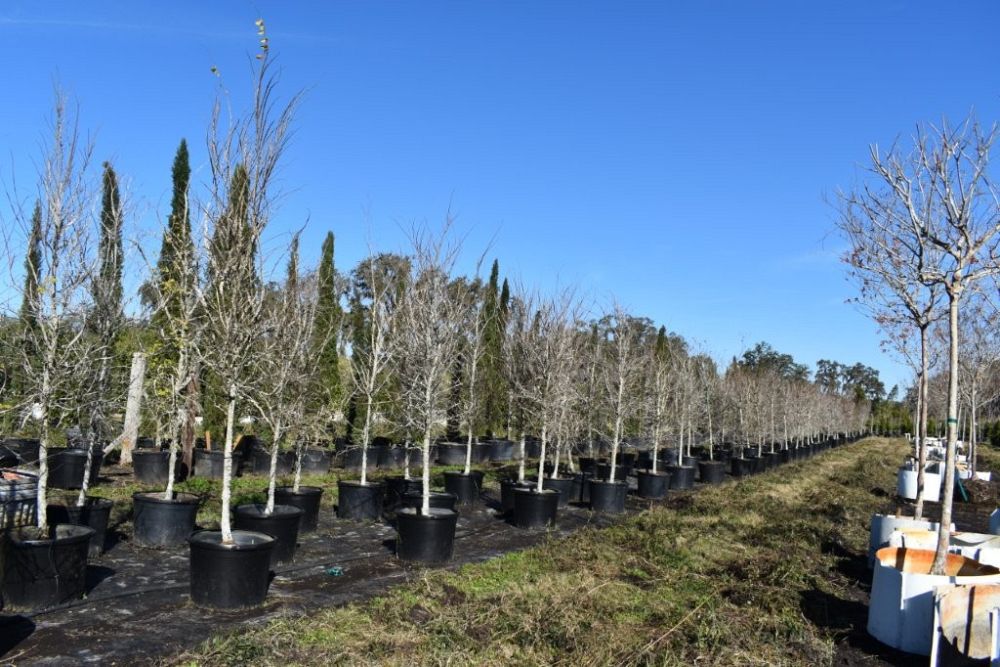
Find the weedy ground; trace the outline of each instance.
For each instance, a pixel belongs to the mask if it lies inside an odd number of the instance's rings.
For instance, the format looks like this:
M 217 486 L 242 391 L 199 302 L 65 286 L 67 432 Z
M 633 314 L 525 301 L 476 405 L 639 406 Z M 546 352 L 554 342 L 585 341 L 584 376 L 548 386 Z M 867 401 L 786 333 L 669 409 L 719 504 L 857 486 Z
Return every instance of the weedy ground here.
M 208 665 L 699 665 L 801 665 L 854 664 L 852 638 L 864 633 L 864 606 L 868 577 L 865 562 L 870 514 L 885 509 L 894 490 L 896 468 L 906 450 L 904 441 L 872 438 L 755 477 L 676 495 L 609 528 L 582 530 L 570 536 L 454 571 L 428 570 L 420 579 L 362 603 L 279 620 L 207 642 L 196 651 L 166 660 L 171 664 Z

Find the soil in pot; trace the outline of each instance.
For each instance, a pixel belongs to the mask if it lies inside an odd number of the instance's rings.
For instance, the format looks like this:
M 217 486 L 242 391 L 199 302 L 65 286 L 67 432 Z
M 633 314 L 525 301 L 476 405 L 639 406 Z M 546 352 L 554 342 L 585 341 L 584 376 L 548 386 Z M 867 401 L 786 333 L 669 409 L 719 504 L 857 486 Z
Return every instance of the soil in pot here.
M 234 527 L 238 530 L 263 533 L 274 538 L 275 542 L 270 554 L 270 562 L 272 566 L 280 563 L 291 562 L 294 558 L 299 532 L 300 520 L 304 512 L 296 506 L 276 504 L 271 515 L 265 514 L 266 504 L 250 504 L 239 506 L 234 509 Z
M 338 495 L 337 514 L 338 518 L 365 521 L 376 521 L 381 518 L 384 490 L 384 486 L 379 482 L 368 482 L 365 486 L 356 480 L 339 480 L 338 485 Z
M 135 450 L 133 454 L 133 474 L 138 482 L 155 487 L 165 487 L 168 481 L 169 459 L 169 451 Z M 185 478 L 180 452 L 178 452 L 175 468 L 175 481 L 181 481 Z
M 49 448 L 48 453 L 48 487 L 69 490 L 80 489 L 82 486 L 87 457 L 86 450 L 70 448 Z M 102 457 L 99 450 L 95 450 L 93 457 L 90 474 L 90 485 L 96 484 L 99 474 Z
M 675 490 L 693 489 L 695 468 L 691 466 L 667 466 L 664 471 L 670 473 L 669 488 Z
M 172 499 L 165 500 L 162 492 L 133 493 L 133 517 L 134 541 L 141 546 L 158 548 L 174 546 L 185 542 L 194 530 L 195 521 L 199 505 L 199 498 L 193 494 L 175 493 Z
M 565 477 L 561 478 L 547 478 L 543 479 L 543 489 L 546 489 L 559 491 L 558 504 L 559 509 L 564 507 L 573 500 L 574 480 L 572 477 Z
M 460 505 L 468 505 L 473 504 L 478 501 L 483 480 L 484 473 L 477 471 L 472 471 L 467 475 L 461 472 L 455 471 L 446 471 L 444 474 L 445 489 L 449 492 L 455 494 Z
M 658 500 L 666 496 L 670 481 L 670 473 L 658 472 L 657 473 L 641 471 L 637 473 L 637 493 L 639 497 L 646 499 Z
M 263 603 L 266 597 L 270 576 L 271 552 L 275 545 L 275 539 L 268 534 L 245 531 L 233 531 L 233 544 L 223 544 L 220 531 L 200 531 L 189 536 L 190 554 L 190 596 L 196 605 L 218 609 L 235 609 L 255 607 Z
M 555 527 L 561 492 L 555 489 L 545 489 L 540 492 L 533 488 L 520 488 L 514 490 L 513 524 L 520 528 L 529 529 Z
M 35 527 L 13 528 L 5 534 L 3 541 L 3 568 L 2 595 L 5 609 L 38 610 L 83 597 L 85 590 L 87 561 L 89 545 L 95 531 L 89 527 L 67 524 L 51 525 L 44 533 Z
M 456 511 L 432 507 L 428 516 L 413 508 L 404 508 L 397 513 L 397 531 L 396 554 L 399 559 L 414 562 L 435 563 L 449 561 L 452 556 L 458 515 Z
M 93 529 L 94 533 L 90 540 L 88 554 L 92 557 L 100 556 L 104 552 L 110 515 L 114 503 L 109 499 L 88 496 L 83 506 L 79 507 L 74 504 L 48 504 L 47 509 L 47 521 L 50 525 L 63 524 L 69 524 L 88 527 Z
M 431 508 L 444 509 L 455 511 L 457 503 L 457 498 L 454 493 L 445 492 L 431 491 L 429 495 L 429 504 Z M 413 492 L 408 492 L 403 495 L 400 507 L 403 509 L 408 508 L 419 510 L 422 506 L 422 491 L 418 490 Z
M 621 481 L 611 482 L 600 480 L 590 480 L 590 499 L 591 509 L 596 512 L 603 512 L 611 514 L 619 514 L 625 512 L 625 502 L 628 486 L 626 482 Z
M 717 484 L 724 481 L 726 468 L 726 463 L 719 461 L 699 461 L 698 466 L 700 475 L 700 479 L 703 483 L 710 484 Z
M 275 491 L 275 503 L 277 504 L 296 507 L 303 511 L 299 523 L 299 533 L 311 532 L 317 529 L 323 489 L 319 487 L 309 486 L 300 486 L 298 492 L 294 492 L 294 487 L 277 487 Z

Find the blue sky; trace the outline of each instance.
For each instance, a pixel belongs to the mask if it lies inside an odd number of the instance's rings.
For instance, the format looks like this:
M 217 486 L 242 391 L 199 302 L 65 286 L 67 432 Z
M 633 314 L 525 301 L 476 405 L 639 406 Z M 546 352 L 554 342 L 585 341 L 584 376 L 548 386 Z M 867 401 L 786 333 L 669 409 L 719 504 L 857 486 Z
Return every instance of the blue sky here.
M 271 231 L 280 239 L 309 220 L 303 248 L 313 261 L 326 230 L 335 231 L 339 266 L 352 266 L 368 248 L 401 249 L 411 221 L 440 221 L 450 205 L 472 258 L 491 240 L 505 274 L 544 288 L 575 282 L 599 304 L 616 295 L 626 306 L 699 342 L 722 359 L 762 339 L 812 366 L 819 357 L 874 365 L 890 385 L 909 374 L 880 352 L 875 326 L 845 300 L 853 294 L 837 259 L 842 244 L 832 232 L 834 213 L 824 199 L 855 183 L 871 142 L 888 144 L 920 122 L 962 117 L 974 107 L 982 120 L 993 121 L 1000 110 L 1000 40 L 994 39 L 1000 5 L 985 1 L 947 5 L 928 2 L 423 2 L 47 2 L 6 1 L 0 7 L 4 100 L 0 108 L 0 176 L 27 195 L 56 80 L 79 104 L 81 125 L 94 135 L 97 160 L 111 159 L 131 189 L 137 207 L 134 226 L 149 231 L 168 210 L 171 159 L 181 136 L 189 139 L 197 184 L 206 180 L 204 138 L 217 82 L 210 69 L 218 66 L 238 108 L 248 92 L 248 56 L 255 47 L 254 19 L 263 16 L 283 72 L 282 93 L 307 90 L 281 177 L 284 197 Z

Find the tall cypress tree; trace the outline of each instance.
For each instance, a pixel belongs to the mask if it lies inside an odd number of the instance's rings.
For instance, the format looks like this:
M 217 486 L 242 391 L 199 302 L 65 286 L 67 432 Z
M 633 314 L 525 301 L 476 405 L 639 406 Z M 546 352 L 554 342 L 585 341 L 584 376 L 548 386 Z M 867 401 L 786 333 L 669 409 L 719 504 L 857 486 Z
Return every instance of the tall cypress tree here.
M 492 434 L 500 431 L 504 422 L 506 398 L 505 375 L 503 371 L 503 327 L 499 289 L 499 260 L 494 260 L 484 296 L 483 311 L 482 315 L 485 319 L 483 334 L 484 338 L 484 350 L 482 362 L 482 419 L 480 423 Z
M 104 162 L 103 180 L 102 207 L 100 217 L 100 235 L 98 253 L 99 269 L 91 290 L 94 307 L 93 328 L 100 337 L 102 345 L 112 349 L 121 330 L 123 315 L 123 291 L 122 282 L 123 260 L 122 233 L 123 217 L 121 198 L 116 174 L 110 163 Z
M 194 264 L 194 248 L 191 234 L 188 195 L 190 176 L 189 156 L 186 141 L 182 139 L 176 153 L 172 169 L 173 192 L 167 226 L 164 232 L 157 264 L 158 288 L 164 312 L 157 311 L 153 317 L 154 330 L 160 330 L 164 318 L 177 315 L 179 301 L 185 297 L 180 290 L 192 288 L 195 271 Z
M 34 328 L 37 323 L 39 293 L 38 288 L 38 280 L 41 258 L 41 229 L 42 217 L 41 202 L 36 200 L 31 220 L 31 226 L 24 265 L 25 278 L 22 304 L 20 310 L 20 320 L 25 327 Z
M 329 408 L 335 409 L 339 406 L 342 396 L 342 384 L 339 367 L 338 336 L 343 316 L 337 288 L 334 258 L 335 241 L 333 232 L 328 232 L 322 244 L 321 260 L 318 272 L 318 297 L 316 318 L 317 342 L 315 353 L 319 366 L 323 398 Z

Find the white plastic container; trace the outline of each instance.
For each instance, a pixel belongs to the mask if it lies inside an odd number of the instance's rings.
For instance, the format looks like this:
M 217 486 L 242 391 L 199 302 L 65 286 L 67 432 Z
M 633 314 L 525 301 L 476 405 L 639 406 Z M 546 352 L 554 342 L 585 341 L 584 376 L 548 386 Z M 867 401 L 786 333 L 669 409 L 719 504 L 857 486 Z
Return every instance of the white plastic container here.
M 934 556 L 934 551 L 887 547 L 877 551 L 871 593 L 867 629 L 872 636 L 887 645 L 909 653 L 930 655 L 934 630 L 934 589 L 943 586 L 989 584 L 1000 584 L 1000 570 L 954 554 L 948 554 L 944 575 L 929 575 Z
M 897 485 L 897 492 L 901 497 L 913 500 L 917 499 L 917 471 L 902 467 L 898 470 Z M 930 502 L 940 502 L 942 474 L 925 469 L 924 480 L 925 487 L 924 500 Z
M 906 517 L 891 515 L 874 514 L 871 519 L 870 526 L 870 538 L 868 554 L 869 566 L 874 566 L 875 555 L 878 550 L 889 545 L 890 537 L 894 531 L 921 530 L 937 532 L 940 523 L 923 520 L 917 520 L 911 517 Z

